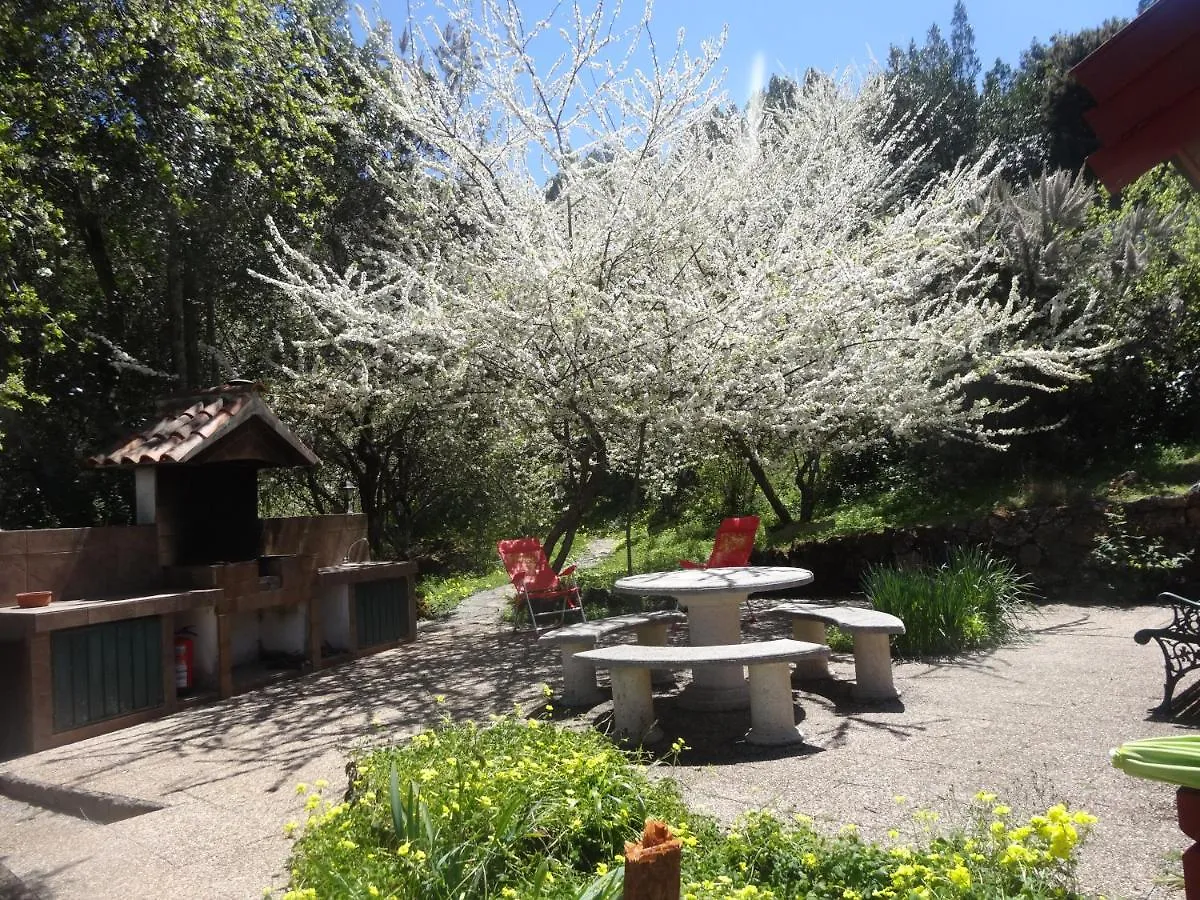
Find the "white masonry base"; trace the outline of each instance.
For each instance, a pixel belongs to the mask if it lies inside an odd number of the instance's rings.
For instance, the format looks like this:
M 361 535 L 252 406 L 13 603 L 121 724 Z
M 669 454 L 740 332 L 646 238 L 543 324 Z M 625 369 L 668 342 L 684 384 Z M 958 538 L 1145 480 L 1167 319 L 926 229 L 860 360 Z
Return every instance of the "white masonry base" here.
M 559 702 L 568 707 L 590 707 L 606 700 L 605 692 L 598 687 L 595 664 L 578 658 L 578 654 L 594 648 L 599 637 L 623 631 L 633 631 L 640 646 L 662 646 L 666 644 L 668 625 L 685 619 L 682 613 L 673 611 L 625 615 L 568 626 L 543 634 L 538 643 L 557 644 L 560 648 L 564 685 Z M 670 670 L 654 669 L 650 675 L 654 686 L 674 686 L 674 680 Z
M 899 698 L 899 693 L 894 684 L 890 648 L 890 635 L 905 633 L 904 625 L 899 618 L 873 609 L 812 603 L 789 603 L 773 607 L 770 614 L 791 617 L 794 639 L 824 644 L 827 625 L 832 624 L 853 635 L 854 643 L 855 675 L 854 698 L 862 700 L 883 700 Z M 796 676 L 800 678 L 829 678 L 827 660 L 814 658 L 797 663 Z
M 613 687 L 613 734 L 618 740 L 635 744 L 657 741 L 663 736 L 656 723 L 649 670 L 654 667 L 698 670 L 699 666 L 730 668 L 740 673 L 745 665 L 750 669 L 749 696 L 751 727 L 746 736 L 748 742 L 756 745 L 781 746 L 803 742 L 803 735 L 796 726 L 789 673 L 791 661 L 830 653 L 826 646 L 784 639 L 747 644 L 688 647 L 655 647 L 636 645 L 622 645 L 587 651 L 579 655 L 601 668 L 610 668 Z

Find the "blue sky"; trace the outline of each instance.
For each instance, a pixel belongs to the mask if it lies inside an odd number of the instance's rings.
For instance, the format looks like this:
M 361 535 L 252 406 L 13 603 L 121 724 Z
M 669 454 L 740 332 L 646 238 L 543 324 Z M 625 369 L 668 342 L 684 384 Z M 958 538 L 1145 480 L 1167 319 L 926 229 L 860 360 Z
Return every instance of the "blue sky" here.
M 954 0 L 828 0 L 818 3 L 808 0 L 658 0 L 653 11 L 653 33 L 661 48 L 672 44 L 678 28 L 686 29 L 688 45 L 695 46 L 701 39 L 719 34 L 722 25 L 730 27 L 721 65 L 727 69 L 726 87 L 732 100 L 743 103 L 748 97 L 756 57 L 762 54 L 767 73 L 801 74 L 808 66 L 828 71 L 855 64 L 865 67 L 873 56 L 883 62 L 890 44 L 906 45 L 911 38 L 922 42 L 930 24 L 936 22 L 947 34 Z M 1095 26 L 1112 17 L 1133 18 L 1138 0 L 966 0 L 967 14 L 975 32 L 977 53 L 986 71 L 997 57 L 1015 66 L 1023 49 L 1035 38 L 1045 41 L 1055 33 Z M 405 19 L 408 0 L 379 0 L 383 15 L 399 27 Z M 545 0 L 521 0 L 521 5 L 540 12 L 546 8 Z M 625 0 L 625 14 L 641 7 L 639 0 Z

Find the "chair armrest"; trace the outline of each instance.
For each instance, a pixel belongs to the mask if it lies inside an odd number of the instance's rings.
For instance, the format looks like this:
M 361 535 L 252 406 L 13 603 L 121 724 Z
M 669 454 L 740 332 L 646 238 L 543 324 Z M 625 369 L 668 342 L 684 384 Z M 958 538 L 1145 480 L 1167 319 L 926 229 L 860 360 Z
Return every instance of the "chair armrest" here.
M 576 570 L 576 565 L 572 564 L 564 569 L 558 573 L 560 578 L 565 578 L 571 576 Z
M 703 564 L 698 564 L 691 561 L 690 560 L 680 559 L 678 564 L 685 569 L 701 569 L 705 568 Z

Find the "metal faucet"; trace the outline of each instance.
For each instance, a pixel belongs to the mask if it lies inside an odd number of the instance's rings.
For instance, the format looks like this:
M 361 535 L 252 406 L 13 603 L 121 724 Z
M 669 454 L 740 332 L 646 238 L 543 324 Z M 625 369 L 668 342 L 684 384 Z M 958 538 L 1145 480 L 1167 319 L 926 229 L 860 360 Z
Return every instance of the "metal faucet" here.
M 366 561 L 365 557 L 369 556 L 369 545 L 367 537 L 362 537 L 352 542 L 347 549 L 342 560 L 343 563 L 358 562 Z M 356 547 L 361 544 L 367 549 L 363 554 L 364 559 L 352 559 Z

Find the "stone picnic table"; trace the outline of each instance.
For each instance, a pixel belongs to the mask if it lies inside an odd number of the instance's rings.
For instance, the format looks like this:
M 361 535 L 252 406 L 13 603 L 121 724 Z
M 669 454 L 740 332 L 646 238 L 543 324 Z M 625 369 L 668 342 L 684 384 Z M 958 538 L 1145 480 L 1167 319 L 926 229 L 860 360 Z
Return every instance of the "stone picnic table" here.
M 747 566 L 678 570 L 648 573 L 624 577 L 615 581 L 614 590 L 628 594 L 671 596 L 687 609 L 689 640 L 692 646 L 732 645 L 741 643 L 740 616 L 741 605 L 751 593 L 776 590 L 810 584 L 815 576 L 809 570 L 793 567 L 765 566 Z M 740 665 L 696 666 L 693 672 L 693 680 L 678 697 L 682 708 L 697 710 L 732 710 L 749 708 L 750 702 L 749 688 Z

